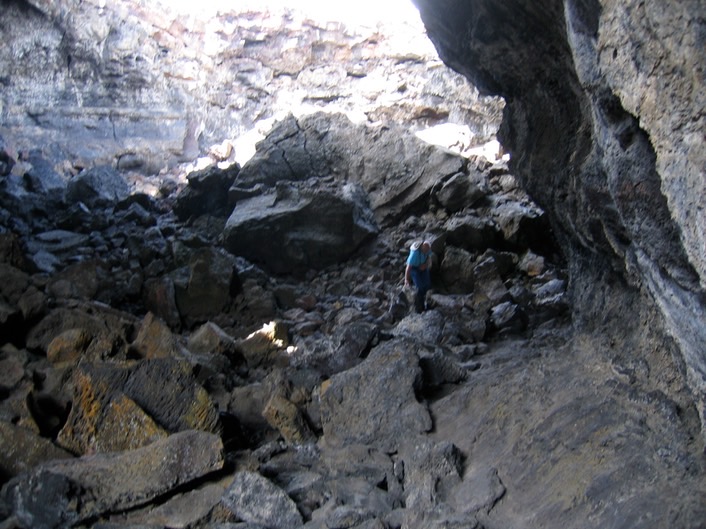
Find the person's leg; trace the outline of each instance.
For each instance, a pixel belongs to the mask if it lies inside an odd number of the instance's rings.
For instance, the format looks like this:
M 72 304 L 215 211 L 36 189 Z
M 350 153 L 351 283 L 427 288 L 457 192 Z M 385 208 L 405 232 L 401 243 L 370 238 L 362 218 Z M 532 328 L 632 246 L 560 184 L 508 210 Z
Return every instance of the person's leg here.
M 424 290 L 424 273 L 416 268 L 412 270 L 412 278 L 415 288 L 415 311 L 419 313 L 423 312 L 425 304 L 424 301 L 426 293 L 426 290 Z
M 426 310 L 426 295 L 431 287 L 431 283 L 430 272 L 428 269 L 420 272 L 420 276 L 419 278 L 420 282 L 419 291 L 421 311 Z

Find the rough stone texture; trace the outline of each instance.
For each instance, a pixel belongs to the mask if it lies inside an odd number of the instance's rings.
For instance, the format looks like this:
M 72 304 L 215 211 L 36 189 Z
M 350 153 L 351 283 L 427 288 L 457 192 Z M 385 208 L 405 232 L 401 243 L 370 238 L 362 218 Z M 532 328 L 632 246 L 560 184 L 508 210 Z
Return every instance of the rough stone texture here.
M 0 442 L 3 447 L 0 456 L 0 481 L 4 482 L 43 463 L 52 460 L 73 458 L 72 454 L 55 445 L 48 439 L 41 437 L 34 432 L 21 426 L 16 426 L 0 420 Z
M 225 506 L 233 512 L 238 518 L 250 523 L 257 524 L 274 529 L 286 529 L 300 527 L 302 523 L 302 519 L 294 502 L 287 496 L 285 492 L 261 475 L 251 472 L 237 472 L 233 482 L 224 495 L 222 500 Z
M 436 401 L 429 407 L 436 430 L 429 436 L 434 440 L 453 443 L 464 456 L 463 477 L 446 499 L 460 510 L 476 507 L 483 527 L 512 527 L 518 524 L 581 529 L 589 518 L 592 524 L 642 528 L 667 526 L 697 529 L 703 525 L 706 490 L 702 475 L 703 454 L 689 451 L 687 435 L 679 424 L 684 420 L 698 422 L 693 406 L 688 418 L 679 416 L 679 405 L 665 394 L 637 381 L 637 371 L 646 367 L 636 359 L 630 368 L 616 359 L 611 363 L 576 361 L 594 354 L 597 345 L 594 338 L 585 335 L 570 343 L 554 337 L 555 350 L 547 356 L 535 348 L 536 341 L 499 343 L 490 356 L 480 356 L 481 368 L 472 373 L 468 386 Z M 495 504 L 503 488 L 506 496 Z
M 216 248 L 206 247 L 192 253 L 187 266 L 174 271 L 174 298 L 183 322 L 189 329 L 198 323 L 202 323 L 216 316 L 225 310 L 232 298 L 240 290 L 240 282 L 233 257 L 226 252 Z
M 74 454 L 81 455 L 103 452 L 114 452 L 135 449 L 167 436 L 167 432 L 156 424 L 136 403 L 121 392 L 112 390 L 106 382 L 86 371 L 78 369 L 74 372 L 72 384 L 74 388 L 71 410 L 65 424 L 57 437 L 58 444 Z
M 421 385 L 421 371 L 418 358 L 414 352 L 408 350 L 409 344 L 401 339 L 380 345 L 372 351 L 366 362 L 332 377 L 331 382 L 321 393 L 321 409 L 324 437 L 327 444 L 334 447 L 352 444 L 370 444 L 387 452 L 395 451 L 404 438 L 428 431 L 433 426 L 425 406 L 417 401 L 415 391 Z
M 140 449 L 116 454 L 102 454 L 84 457 L 70 462 L 57 461 L 40 466 L 25 474 L 8 482 L 2 489 L 2 495 L 20 526 L 41 529 L 68 527 L 105 513 L 120 511 L 140 505 L 183 484 L 221 468 L 223 464 L 222 443 L 217 436 L 203 432 L 186 431 L 169 437 Z M 75 493 L 81 489 L 89 501 L 76 502 Z M 37 494 L 36 487 L 42 487 L 42 494 Z
M 110 309 L 101 304 L 90 303 L 83 307 L 89 310 L 83 310 L 78 307 L 67 307 L 55 308 L 31 328 L 27 338 L 27 347 L 31 350 L 47 352 L 49 346 L 57 336 L 68 330 L 82 329 L 92 337 L 91 342 L 83 352 L 86 356 L 99 359 L 110 358 L 124 358 L 127 352 L 127 344 L 132 333 L 136 322 L 134 317 L 122 312 Z
M 489 0 L 449 0 L 442 2 L 415 0 L 430 35 L 443 60 L 485 92 L 504 96 L 507 105 L 501 131 L 504 147 L 512 154 L 511 167 L 539 205 L 547 211 L 553 227 L 565 247 L 574 281 L 573 296 L 578 320 L 595 327 L 594 314 L 609 307 L 588 293 L 588 284 L 617 272 L 629 285 L 609 287 L 611 299 L 631 295 L 625 289 L 644 289 L 661 315 L 661 328 L 676 339 L 706 426 L 706 358 L 702 353 L 706 337 L 706 246 L 704 239 L 706 187 L 704 181 L 706 146 L 703 136 L 705 107 L 702 2 L 692 0 L 665 4 L 659 1 L 565 0 L 493 2 Z M 634 319 L 635 310 L 620 316 Z
M 355 186 L 346 186 L 338 192 L 306 186 L 300 189 L 279 187 L 277 192 L 256 197 L 239 203 L 228 220 L 224 233 L 226 248 L 234 254 L 243 256 L 277 274 L 298 274 L 309 269 L 320 269 L 345 260 L 376 233 L 377 229 L 363 194 L 356 191 Z M 262 240 L 268 240 L 268 244 L 262 244 Z
M 0 31 L 6 44 L 0 51 L 0 69 L 3 73 L 0 135 L 6 136 L 9 153 L 44 145 L 50 159 L 62 152 L 78 164 L 106 163 L 122 170 L 156 174 L 167 165 L 192 160 L 210 150 L 219 158 L 246 155 L 250 147 L 237 144 L 236 139 L 254 140 L 276 119 L 294 110 L 301 115 L 324 109 L 348 113 L 359 121 L 404 123 L 413 130 L 447 122 L 469 124 L 471 138 L 463 148 L 486 143 L 497 130 L 502 104 L 497 98 L 482 98 L 466 80 L 442 66 L 428 42 L 418 38 L 388 38 L 374 26 L 355 28 L 306 16 L 289 8 L 265 13 L 222 4 L 220 15 L 208 5 L 190 15 L 174 5 L 127 0 L 119 2 L 64 0 L 3 0 Z M 411 37 L 424 35 L 419 19 L 407 22 Z
M 192 215 L 196 216 L 206 214 L 227 216 L 231 210 L 228 204 L 228 190 L 231 186 L 240 169 L 239 164 L 234 164 L 226 170 L 221 171 L 216 166 L 192 173 L 187 176 L 188 186 L 178 195 L 174 208 L 174 212 L 181 220 L 185 220 Z
M 233 476 L 229 475 L 216 482 L 210 482 L 189 491 L 178 494 L 157 505 L 152 505 L 132 511 L 128 514 L 119 514 L 110 518 L 108 522 L 94 525 L 95 529 L 150 527 L 186 528 L 207 518 L 218 504 L 233 480 Z M 222 525 L 213 524 L 213 528 L 230 529 L 229 525 L 225 521 Z M 234 529 L 242 529 L 236 525 Z
M 144 361 L 131 370 L 128 378 L 122 389 L 125 394 L 131 398 L 154 419 L 156 423 L 171 432 L 193 429 L 202 430 L 215 433 L 219 431 L 218 411 L 205 389 L 197 383 L 189 365 L 183 361 L 168 358 Z
M 261 184 L 271 186 L 280 181 L 297 181 L 332 176 L 359 184 L 366 193 L 377 222 L 385 223 L 395 222 L 428 195 L 432 187 L 441 179 L 457 174 L 465 168 L 465 158 L 427 143 L 408 133 L 400 126 L 371 127 L 352 123 L 345 115 L 317 113 L 300 119 L 290 116 L 278 123 L 263 141 L 258 144 L 255 155 L 242 169 L 235 181 L 232 191 Z
M 192 175 L 187 188 L 212 201 L 207 212 L 174 182 L 144 179 L 155 195 L 138 194 L 116 203 L 58 203 L 64 184 L 90 163 L 72 158 L 68 166 L 53 166 L 48 155 L 2 143 L 0 190 L 0 231 L 16 232 L 18 244 L 0 238 L 0 348 L 5 375 L 0 378 L 0 419 L 5 426 L 26 428 L 32 435 L 7 439 L 32 456 L 35 441 L 69 439 L 75 450 L 95 450 L 130 438 L 124 420 L 149 432 L 148 416 L 167 432 L 194 427 L 219 433 L 227 450 L 228 478 L 244 470 L 276 487 L 241 509 L 248 516 L 264 516 L 289 496 L 308 529 L 359 528 L 585 527 L 587 523 L 608 527 L 701 529 L 706 518 L 704 439 L 699 436 L 699 413 L 686 382 L 687 365 L 680 343 L 667 337 L 664 318 L 634 265 L 626 268 L 622 257 L 657 242 L 649 221 L 638 239 L 629 197 L 650 188 L 605 177 L 620 160 L 609 133 L 616 132 L 631 156 L 621 162 L 626 176 L 651 164 L 635 124 L 610 100 L 595 113 L 571 69 L 574 54 L 554 36 L 572 35 L 577 49 L 579 32 L 555 31 L 554 22 L 587 17 L 599 3 L 571 3 L 567 18 L 556 3 L 494 3 L 471 14 L 501 15 L 505 28 L 486 16 L 469 33 L 456 18 L 448 36 L 472 37 L 483 46 L 518 37 L 502 56 L 475 62 L 475 68 L 492 67 L 509 91 L 507 141 L 525 174 L 517 181 L 505 165 L 441 153 L 435 159 L 402 129 L 381 123 L 363 129 L 340 118 L 295 116 L 278 125 L 227 197 L 237 205 L 269 192 L 316 184 L 330 188 L 357 180 L 390 223 L 343 262 L 299 276 L 270 275 L 249 261 L 222 253 L 227 169 Z M 14 479 L 48 493 L 42 512 L 62 525 L 80 524 L 102 529 L 151 526 L 258 527 L 262 522 L 246 522 L 216 498 L 224 489 L 221 472 L 178 487 L 154 486 L 155 494 L 135 504 L 96 509 L 84 523 L 64 514 L 111 502 L 114 489 L 77 485 L 38 467 Z M 431 237 L 435 258 L 429 311 L 413 315 L 400 281 L 410 243 Z M 126 23 L 103 44 L 105 63 L 118 81 L 110 86 L 82 83 L 87 91 L 135 89 L 121 77 L 160 79 L 141 59 L 117 61 L 109 46 L 118 41 L 127 55 L 141 49 Z M 30 44 L 56 33 L 37 31 L 35 11 L 27 11 L 26 35 L 13 26 L 7 46 L 31 65 L 48 57 Z M 346 89 L 340 63 L 300 76 L 318 85 L 314 97 L 329 98 Z M 10 485 L 0 497 L 0 519 L 23 528 L 42 524 L 16 514 L 17 501 L 30 502 L 30 491 Z M 96 2 L 36 2 L 60 27 Z M 149 309 L 168 323 L 140 336 L 169 358 L 144 359 L 138 351 L 140 324 Z M 291 75 L 264 76 L 253 62 L 237 72 L 252 86 L 274 88 Z M 247 31 L 248 50 L 269 53 L 267 42 L 280 42 L 270 29 Z M 124 464 L 101 467 L 101 483 L 120 486 L 127 482 Z M 213 452 L 175 451 L 178 465 L 204 465 Z M 397 63 L 414 88 L 421 65 L 407 55 Z M 524 181 L 551 208 L 544 218 L 517 184 Z M 125 134 L 120 121 L 135 118 L 129 111 L 112 115 L 108 143 Z M 138 476 L 152 476 L 150 469 L 131 472 L 121 502 L 142 486 Z M 164 154 L 167 158 L 197 151 L 197 123 L 187 143 Z M 449 276 L 463 278 L 450 293 L 441 280 L 446 253 Z M 569 270 L 543 218 L 550 219 L 569 259 Z M 648 192 L 645 196 L 657 224 L 667 220 Z M 139 167 L 141 153 L 120 157 L 119 167 Z M 332 44 L 309 51 L 347 55 L 350 49 Z M 225 356 L 234 346 L 248 360 L 232 365 Z M 166 84 L 143 86 L 140 104 Z M 90 334 L 91 342 L 70 339 L 72 328 Z M 289 66 L 274 45 L 271 59 L 290 72 Z M 18 83 L 37 94 L 52 83 Z M 18 5 L 16 0 L 0 19 L 3 30 Z M 355 82 L 362 70 L 346 68 L 345 82 Z M 173 210 L 179 195 L 187 212 L 179 219 Z M 225 160 L 229 150 L 225 141 L 213 156 Z M 3 98 L 17 95 L 3 77 Z M 104 24 L 117 2 L 106 2 Z M 80 358 L 79 363 L 48 361 L 52 358 Z M 148 460 L 157 465 L 165 457 L 161 451 Z M 346 145 L 366 145 L 349 156 Z M 602 94 L 600 78 L 588 91 Z M 136 120 L 133 134 L 150 126 Z M 228 78 L 228 59 L 217 70 Z M 567 155 L 566 145 L 587 147 Z M 94 19 L 85 17 L 81 29 L 91 28 Z M 226 105 L 238 98 L 228 87 Z M 665 278 L 676 269 L 664 264 Z M 72 53 L 72 68 L 82 62 Z
M 135 339 L 131 345 L 131 350 L 142 358 L 148 359 L 165 358 L 173 356 L 180 351 L 180 345 L 176 337 L 165 323 L 150 312 L 144 318 Z

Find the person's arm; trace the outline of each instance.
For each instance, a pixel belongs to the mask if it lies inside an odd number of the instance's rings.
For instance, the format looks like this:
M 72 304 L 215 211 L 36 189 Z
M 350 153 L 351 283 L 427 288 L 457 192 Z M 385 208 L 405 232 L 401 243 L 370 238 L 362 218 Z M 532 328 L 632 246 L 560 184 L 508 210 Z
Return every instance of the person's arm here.
M 405 286 L 409 286 L 411 283 L 411 265 L 407 264 L 405 271 L 405 277 L 404 282 L 405 280 Z

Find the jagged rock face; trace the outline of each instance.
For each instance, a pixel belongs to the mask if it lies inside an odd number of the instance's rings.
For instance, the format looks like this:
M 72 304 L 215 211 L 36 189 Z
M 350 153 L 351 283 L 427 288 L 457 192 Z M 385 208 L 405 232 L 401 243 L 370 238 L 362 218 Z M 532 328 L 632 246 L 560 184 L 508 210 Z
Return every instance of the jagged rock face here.
M 319 23 L 292 12 L 243 12 L 239 9 L 207 17 L 205 12 L 187 15 L 165 4 L 127 0 L 117 2 L 65 0 L 1 0 L 0 32 L 6 45 L 0 51 L 2 95 L 0 106 L 0 133 L 17 151 L 42 147 L 48 160 L 69 159 L 76 167 L 102 163 L 150 174 L 179 161 L 191 161 L 218 143 L 221 147 L 218 157 L 235 157 L 242 163 L 244 154 L 237 140 L 268 130 L 271 120 L 291 111 L 300 115 L 328 109 L 355 115 L 359 121 L 404 123 L 414 129 L 448 121 L 469 125 L 476 145 L 493 138 L 499 124 L 502 105 L 500 98 L 479 98 L 477 90 L 461 76 L 445 68 L 428 42 L 410 49 L 409 41 L 401 46 L 374 28 L 354 29 L 339 23 Z M 234 149 L 222 141 L 237 143 Z
M 642 289 L 660 314 L 664 330 L 675 339 L 686 363 L 690 384 L 702 406 L 706 395 L 706 358 L 702 352 L 706 337 L 706 263 L 704 170 L 706 159 L 704 104 L 703 5 L 699 2 L 564 0 L 526 1 L 454 0 L 444 1 L 414 0 L 443 61 L 472 80 L 483 92 L 502 95 L 507 101 L 500 136 L 512 156 L 511 166 L 531 195 L 547 211 L 570 258 L 577 318 L 594 327 L 613 318 L 624 323 L 637 317 L 633 288 Z M 614 272 L 623 278 L 611 285 Z M 638 334 L 645 322 L 635 322 Z M 620 286 L 625 279 L 631 287 Z

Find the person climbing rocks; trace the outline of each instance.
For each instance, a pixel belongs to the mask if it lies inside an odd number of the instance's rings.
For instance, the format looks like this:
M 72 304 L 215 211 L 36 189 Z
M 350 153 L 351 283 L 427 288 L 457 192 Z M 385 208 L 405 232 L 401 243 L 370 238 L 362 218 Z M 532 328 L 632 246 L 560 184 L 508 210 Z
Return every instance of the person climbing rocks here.
M 410 286 L 412 282 L 416 288 L 415 303 L 415 310 L 420 313 L 426 310 L 426 295 L 431 286 L 431 277 L 430 272 L 432 264 L 432 256 L 431 245 L 428 241 L 418 242 L 413 243 L 410 249 L 410 253 L 407 259 L 405 271 L 405 286 Z

